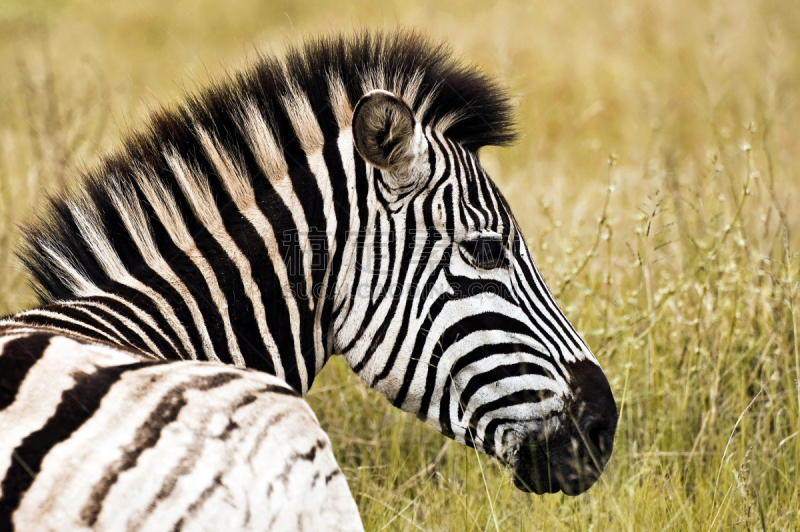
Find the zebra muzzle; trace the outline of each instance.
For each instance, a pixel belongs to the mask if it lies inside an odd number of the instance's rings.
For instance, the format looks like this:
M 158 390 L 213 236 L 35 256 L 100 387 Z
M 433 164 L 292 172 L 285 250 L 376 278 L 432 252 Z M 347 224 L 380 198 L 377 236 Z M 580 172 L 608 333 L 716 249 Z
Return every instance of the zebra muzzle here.
M 607 381 L 599 367 L 592 365 L 573 372 L 576 386 L 574 400 L 564 413 L 558 415 L 557 423 L 545 423 L 549 430 L 534 430 L 524 438 L 517 452 L 517 459 L 514 465 L 514 483 L 521 490 L 538 494 L 562 492 L 568 495 L 579 495 L 591 487 L 599 478 L 611 456 L 617 423 L 617 409 Z

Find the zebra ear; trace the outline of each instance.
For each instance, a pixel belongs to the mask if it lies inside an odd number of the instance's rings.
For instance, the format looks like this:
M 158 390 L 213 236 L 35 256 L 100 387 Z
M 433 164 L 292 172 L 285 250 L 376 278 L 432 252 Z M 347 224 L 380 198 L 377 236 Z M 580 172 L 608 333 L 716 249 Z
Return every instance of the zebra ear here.
M 354 111 L 352 125 L 355 146 L 361 156 L 373 166 L 392 173 L 400 186 L 409 185 L 409 181 L 415 180 L 417 173 L 415 168 L 420 160 L 419 156 L 428 148 L 424 141 L 421 127 L 416 121 L 410 107 L 394 94 L 383 90 L 374 90 L 369 92 L 360 99 Z

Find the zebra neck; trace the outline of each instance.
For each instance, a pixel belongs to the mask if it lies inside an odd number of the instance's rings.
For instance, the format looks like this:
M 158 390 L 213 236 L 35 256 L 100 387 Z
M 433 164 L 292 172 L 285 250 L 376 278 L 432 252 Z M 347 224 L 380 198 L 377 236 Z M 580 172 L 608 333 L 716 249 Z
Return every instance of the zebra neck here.
M 70 268 L 71 296 L 13 316 L 14 322 L 51 327 L 148 353 L 159 358 L 212 360 L 261 370 L 283 379 L 300 393 L 306 393 L 332 351 L 329 330 L 341 265 L 352 245 L 347 237 L 349 230 L 359 234 L 356 200 L 353 172 L 346 173 L 341 160 L 349 160 L 349 169 L 354 168 L 354 152 L 351 142 L 342 154 L 335 138 L 286 171 L 290 191 L 276 192 L 276 186 L 252 169 L 252 201 L 235 200 L 217 180 L 225 178 L 216 173 L 181 175 L 182 161 L 174 161 L 176 178 L 192 183 L 207 179 L 207 188 L 191 200 L 201 204 L 202 209 L 177 201 L 179 190 L 186 196 L 187 185 L 148 187 L 142 183 L 126 192 L 127 200 L 101 218 L 78 222 L 80 232 L 98 266 L 88 273 L 65 261 L 59 262 Z M 165 215 L 180 208 L 180 216 Z M 54 253 L 51 259 L 56 264 L 61 258 Z M 140 215 L 146 222 L 130 221 Z
M 36 226 L 30 233 L 24 257 L 48 305 L 17 316 L 15 320 L 56 327 L 134 348 L 162 358 L 211 360 L 259 369 L 279 377 L 304 394 L 335 348 L 330 328 L 338 313 L 352 314 L 351 287 L 354 270 L 366 266 L 354 259 L 359 238 L 376 219 L 370 215 L 374 194 L 364 161 L 356 154 L 349 120 L 353 113 L 345 93 L 338 90 L 333 117 L 318 120 L 304 93 L 290 91 L 270 113 L 244 100 L 220 110 L 211 124 L 202 117 L 175 122 L 171 116 L 157 117 L 152 129 L 157 139 L 145 144 L 128 143 L 126 156 L 108 160 L 86 179 L 79 193 L 54 203 L 51 221 Z

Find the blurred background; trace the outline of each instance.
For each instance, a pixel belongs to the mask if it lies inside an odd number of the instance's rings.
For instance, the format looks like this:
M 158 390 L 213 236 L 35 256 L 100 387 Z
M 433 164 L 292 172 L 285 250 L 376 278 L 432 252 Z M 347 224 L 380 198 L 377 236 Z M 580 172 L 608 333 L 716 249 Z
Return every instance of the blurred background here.
M 800 141 L 800 3 L 782 0 L 485 1 L 319 1 L 123 0 L 5 0 L 0 3 L 0 316 L 35 303 L 12 251 L 18 240 L 17 224 L 30 219 L 45 195 L 66 189 L 98 152 L 113 149 L 122 130 L 139 127 L 152 109 L 175 100 L 228 70 L 243 67 L 256 49 L 281 54 L 286 45 L 309 35 L 360 28 L 414 27 L 450 43 L 459 54 L 503 81 L 516 101 L 520 137 L 515 147 L 483 150 L 481 160 L 509 200 L 546 281 L 607 372 L 621 413 L 613 458 L 598 484 L 581 497 L 533 496 L 518 492 L 497 462 L 453 442 L 392 407 L 357 380 L 340 360 L 332 360 L 308 396 L 331 440 L 369 530 L 753 530 L 798 529 L 800 501 L 800 356 L 796 337 L 800 235 L 798 212 Z

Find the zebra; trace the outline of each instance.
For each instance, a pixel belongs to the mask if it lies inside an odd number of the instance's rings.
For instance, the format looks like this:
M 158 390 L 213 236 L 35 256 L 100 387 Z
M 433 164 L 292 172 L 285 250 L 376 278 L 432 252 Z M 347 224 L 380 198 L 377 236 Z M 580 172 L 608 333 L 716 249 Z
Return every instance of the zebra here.
M 21 349 L 45 335 L 55 345 L 92 346 L 63 348 L 65 360 L 81 349 L 102 349 L 110 359 L 129 357 L 140 361 L 106 366 L 117 373 L 130 364 L 149 364 L 134 371 L 193 375 L 176 387 L 189 386 L 196 372 L 224 375 L 263 374 L 265 386 L 305 395 L 330 356 L 340 355 L 370 387 L 445 435 L 497 458 L 509 468 L 514 484 L 524 492 L 578 494 L 588 489 L 599 477 L 611 455 L 618 414 L 610 386 L 595 356 L 561 311 L 536 268 L 509 205 L 481 165 L 478 154 L 482 146 L 510 144 L 516 138 L 510 96 L 495 80 L 454 56 L 450 47 L 410 30 L 315 37 L 287 49 L 284 59 L 261 53 L 250 66 L 212 82 L 208 87 L 152 114 L 145 128 L 127 135 L 120 146 L 83 173 L 79 187 L 52 199 L 35 221 L 25 227 L 21 259 L 31 275 L 41 305 L 0 320 L 8 336 L 2 355 L 12 367 L 25 357 L 6 347 L 13 343 Z M 79 428 L 44 450 L 25 487 L 3 481 L 3 511 L 16 517 L 49 467 L 58 470 L 64 462 L 46 460 L 79 439 Z M 140 417 L 151 411 L 166 388 L 136 384 L 140 395 L 131 406 L 102 389 L 92 401 Z M 3 447 L 9 467 L 49 417 L 33 408 L 18 439 Z M 236 412 L 222 388 L 202 392 L 231 416 Z M 11 370 L 2 382 L 4 387 L 26 387 L 26 371 Z M 288 455 L 308 452 L 293 435 L 284 439 Z M 190 422 L 185 432 L 203 446 L 205 434 Z M 173 470 L 164 482 L 180 482 L 192 472 Z M 87 489 L 83 505 L 104 505 Z M 314 418 L 307 418 L 309 434 L 321 431 Z M 319 475 L 334 472 L 327 455 Z M 41 370 L 57 373 L 58 356 Z M 171 419 L 154 422 L 166 432 Z M 285 489 L 289 475 L 275 489 Z M 331 491 L 348 489 L 340 482 Z

